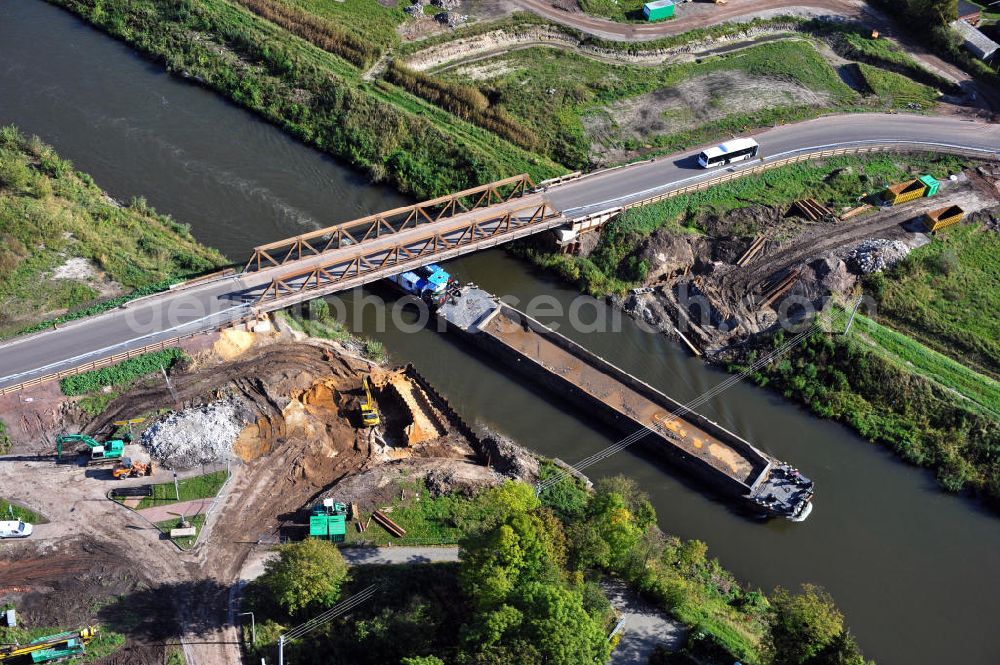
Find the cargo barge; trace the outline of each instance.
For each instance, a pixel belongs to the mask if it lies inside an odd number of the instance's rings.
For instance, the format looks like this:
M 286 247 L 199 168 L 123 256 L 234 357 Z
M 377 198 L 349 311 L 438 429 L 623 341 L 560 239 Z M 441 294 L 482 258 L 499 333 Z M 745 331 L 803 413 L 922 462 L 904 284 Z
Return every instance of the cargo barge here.
M 744 500 L 754 513 L 763 517 L 782 517 L 802 522 L 812 510 L 813 483 L 796 469 L 764 453 L 739 436 L 693 411 L 562 335 L 475 286 L 469 285 L 454 289 L 436 311 L 451 329 L 502 361 L 603 420 L 627 436 L 648 429 L 642 443 L 722 493 Z

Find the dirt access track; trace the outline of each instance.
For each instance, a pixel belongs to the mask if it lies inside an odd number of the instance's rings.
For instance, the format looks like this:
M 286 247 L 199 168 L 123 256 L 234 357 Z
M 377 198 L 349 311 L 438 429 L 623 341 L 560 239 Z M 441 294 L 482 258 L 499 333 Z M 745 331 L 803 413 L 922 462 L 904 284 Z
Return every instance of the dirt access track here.
M 799 15 L 804 16 L 831 15 L 860 18 L 863 3 L 856 0 L 808 0 L 804 3 L 791 0 L 730 0 L 724 6 L 707 2 L 678 4 L 677 17 L 668 21 L 651 24 L 639 23 L 621 23 L 593 16 L 577 11 L 568 11 L 557 8 L 544 0 L 513 0 L 513 4 L 552 21 L 604 39 L 616 41 L 648 41 L 730 21 L 748 21 L 756 17 L 766 17 L 782 15 Z
M 144 665 L 164 662 L 171 651 L 181 650 L 188 665 L 233 665 L 241 661 L 236 618 L 240 571 L 249 553 L 261 542 L 271 544 L 278 529 L 341 480 L 388 465 L 395 469 L 429 464 L 444 473 L 469 466 L 493 474 L 474 460 L 476 453 L 446 403 L 409 370 L 389 370 L 355 355 L 356 350 L 321 340 L 295 338 L 292 333 L 225 331 L 214 347 L 171 375 L 172 392 L 160 378 L 134 388 L 111 403 L 107 411 L 84 429 L 89 432 L 106 431 L 109 421 L 160 413 L 164 406 L 187 410 L 225 399 L 244 415 L 242 430 L 233 445 L 232 476 L 220 494 L 193 550 L 181 551 L 140 515 L 104 497 L 112 486 L 107 469 L 54 463 L 49 451 L 32 450 L 27 442 L 0 460 L 0 493 L 47 517 L 28 541 L 0 543 L 0 602 L 14 602 L 26 626 L 75 626 L 96 623 L 127 636 L 124 648 L 102 661 L 102 665 Z M 384 425 L 374 430 L 356 427 L 361 376 L 371 375 Z M 148 479 L 135 479 L 121 484 L 144 484 Z M 168 472 L 152 480 L 169 481 Z M 409 404 L 420 412 L 407 415 Z
M 585 14 L 574 7 L 573 11 L 562 9 L 545 0 L 512 0 L 514 5 L 559 24 L 611 41 L 634 42 L 649 41 L 727 22 L 749 21 L 753 19 L 786 15 L 811 16 L 834 16 L 863 22 L 887 37 L 895 39 L 914 57 L 933 72 L 964 87 L 974 89 L 993 109 L 1000 108 L 1000 96 L 986 86 L 977 85 L 971 76 L 958 67 L 935 55 L 897 30 L 893 20 L 858 0 L 808 0 L 804 3 L 790 0 L 729 0 L 725 6 L 707 2 L 682 3 L 678 5 L 676 18 L 655 24 L 633 23 L 621 23 Z

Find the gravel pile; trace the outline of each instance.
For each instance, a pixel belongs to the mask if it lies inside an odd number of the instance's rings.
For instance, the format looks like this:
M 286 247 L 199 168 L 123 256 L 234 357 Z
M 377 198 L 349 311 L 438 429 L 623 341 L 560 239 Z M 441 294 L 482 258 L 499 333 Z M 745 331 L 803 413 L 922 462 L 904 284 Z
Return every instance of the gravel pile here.
M 850 260 L 855 269 L 862 274 L 867 274 L 884 270 L 892 267 L 906 257 L 910 250 L 905 243 L 897 240 L 869 239 L 854 249 L 850 256 Z
M 224 461 L 231 455 L 232 447 L 243 426 L 237 407 L 229 401 L 219 401 L 208 405 L 173 413 L 148 428 L 142 435 L 141 442 L 147 449 L 152 457 L 168 468 L 181 469 L 191 468 L 199 465 Z

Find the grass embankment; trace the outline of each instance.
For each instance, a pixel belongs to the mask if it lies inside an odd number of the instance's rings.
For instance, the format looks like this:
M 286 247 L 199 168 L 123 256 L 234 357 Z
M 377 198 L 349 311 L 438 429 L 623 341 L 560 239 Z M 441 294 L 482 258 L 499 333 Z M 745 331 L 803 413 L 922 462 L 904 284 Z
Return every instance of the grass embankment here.
M 979 224 L 966 222 L 939 232 L 932 243 L 914 250 L 905 260 L 884 276 L 873 276 L 865 285 L 879 301 L 878 318 L 941 353 L 954 358 L 996 379 L 1000 379 L 1000 301 L 1000 234 Z
M 935 470 L 940 485 L 948 491 L 972 490 L 1000 506 L 1000 419 L 988 410 L 997 407 L 997 383 L 952 363 L 915 342 L 862 319 L 856 320 L 850 336 L 814 334 L 783 359 L 752 375 L 759 385 L 768 386 L 808 406 L 816 414 L 849 424 L 868 440 L 889 447 L 909 462 Z M 754 358 L 784 341 L 784 334 L 779 331 L 770 342 L 763 341 L 731 370 L 740 371 Z
M 974 410 L 981 410 L 983 415 L 1000 418 L 1000 382 L 977 372 L 901 333 L 881 325 L 863 315 L 857 314 L 851 332 L 861 340 L 869 343 L 899 365 L 907 368 L 967 399 Z
M 655 204 L 627 211 L 607 224 L 595 251 L 587 258 L 558 254 L 542 254 L 532 250 L 522 250 L 523 254 L 541 266 L 554 270 L 585 292 L 598 296 L 623 292 L 642 283 L 647 268 L 637 261 L 634 251 L 643 240 L 655 231 L 662 230 L 673 233 L 704 233 L 703 220 L 712 215 L 722 215 L 732 210 L 752 205 L 786 207 L 797 199 L 812 197 L 827 204 L 833 209 L 857 205 L 858 197 L 915 174 L 928 173 L 942 178 L 961 169 L 962 160 L 948 156 L 914 155 L 888 155 L 874 158 L 862 157 L 838 157 L 819 163 L 801 163 L 773 169 L 752 177 L 740 179 L 691 194 L 671 198 Z M 763 230 L 749 226 L 733 229 L 732 235 L 751 237 Z
M 386 19 L 370 22 L 360 15 L 349 21 L 343 15 L 318 26 L 300 16 L 274 17 L 289 29 L 271 23 L 241 4 L 224 0 L 187 0 L 178 5 L 147 0 L 108 0 L 95 5 L 85 0 L 52 0 L 165 63 L 171 71 L 188 73 L 301 139 L 345 160 L 368 174 L 373 181 L 389 181 L 401 190 L 421 196 L 437 195 L 523 172 L 542 179 L 565 171 L 558 164 L 536 156 L 385 81 L 365 82 L 359 65 L 367 65 L 380 47 L 356 56 L 358 38 L 368 44 L 373 30 L 385 35 Z M 283 12 L 289 6 L 272 0 L 244 0 L 262 13 Z M 353 14 L 361 5 L 353 2 L 342 11 Z M 324 3 L 325 11 L 334 13 L 333 3 Z
M 914 81 L 947 93 L 960 91 L 958 86 L 949 80 L 931 71 L 910 55 L 894 40 L 884 37 L 872 40 L 870 28 L 860 24 L 813 20 L 804 25 L 803 29 L 826 40 L 837 54 L 848 59 L 884 70 L 896 73 Z
M 666 153 L 753 128 L 802 120 L 830 110 L 868 110 L 887 107 L 901 95 L 930 107 L 937 93 L 901 76 L 866 66 L 872 81 L 871 94 L 863 96 L 849 88 L 808 38 L 759 45 L 696 62 L 649 67 L 612 64 L 570 52 L 542 47 L 526 49 L 478 61 L 442 75 L 455 86 L 480 87 L 497 112 L 507 112 L 542 141 L 535 149 L 570 167 L 579 168 L 588 165 L 593 148 Z
M 60 388 L 63 394 L 69 396 L 85 396 L 77 404 L 87 415 L 96 416 L 103 412 L 109 403 L 143 377 L 164 370 L 168 370 L 175 364 L 190 357 L 179 348 L 170 348 L 140 355 L 111 366 L 60 379 Z
M 46 523 L 47 521 L 43 516 L 19 505 L 4 499 L 0 499 L 0 520 L 19 519 L 32 524 Z
M 127 298 L 162 289 L 174 281 L 218 268 L 227 263 L 220 253 L 197 243 L 187 227 L 153 211 L 141 198 L 123 206 L 116 204 L 87 175 L 76 170 L 36 137 L 26 138 L 15 127 L 0 128 L 0 338 L 49 326 L 44 321 L 56 317 L 65 320 L 115 307 Z
M 383 363 L 389 358 L 383 343 L 377 340 L 368 338 L 360 338 L 349 331 L 343 322 L 339 321 L 331 311 L 328 302 L 323 299 L 315 299 L 308 302 L 307 307 L 304 313 L 293 313 L 292 309 L 278 312 L 277 316 L 285 323 L 294 330 L 304 333 L 309 336 L 353 345 L 369 359 L 377 363 Z
M 125 642 L 125 636 L 121 633 L 100 629 L 96 637 L 87 645 L 85 654 L 81 656 L 70 658 L 62 662 L 72 665 L 97 662 L 109 656 L 121 648 Z M 66 627 L 18 628 L 0 627 L 0 643 L 8 644 L 13 643 L 25 644 L 42 637 L 58 634 L 64 632 L 78 630 L 84 626 L 64 626 Z
M 359 532 L 354 523 L 348 524 L 346 540 L 347 544 L 384 545 L 445 545 L 458 543 L 460 539 L 477 525 L 494 519 L 499 498 L 494 491 L 486 491 L 471 499 L 457 494 L 432 495 L 422 483 L 411 482 L 399 484 L 405 498 L 392 501 L 389 517 L 407 531 L 403 538 L 393 537 L 373 520 L 369 523 L 366 532 Z
M 172 539 L 181 549 L 186 550 L 193 548 L 201 534 L 202 529 L 205 523 L 206 516 L 200 513 L 195 515 L 185 517 L 188 525 L 195 528 L 196 532 L 194 536 L 184 536 Z M 157 528 L 163 533 L 168 535 L 172 529 L 181 527 L 180 517 L 163 521 L 156 524 Z
M 228 478 L 228 473 L 224 470 L 178 480 L 177 486 L 172 482 L 152 485 L 153 495 L 149 497 L 144 497 L 135 509 L 140 510 L 156 506 L 163 506 L 185 501 L 215 497 L 218 493 Z M 176 497 L 179 488 L 180 499 Z M 122 502 L 123 498 L 116 498 L 117 501 Z
M 927 108 L 934 104 L 939 95 L 938 91 L 926 85 L 914 81 L 902 75 L 862 63 L 857 64 L 862 79 L 870 91 L 890 108 L 904 106 Z

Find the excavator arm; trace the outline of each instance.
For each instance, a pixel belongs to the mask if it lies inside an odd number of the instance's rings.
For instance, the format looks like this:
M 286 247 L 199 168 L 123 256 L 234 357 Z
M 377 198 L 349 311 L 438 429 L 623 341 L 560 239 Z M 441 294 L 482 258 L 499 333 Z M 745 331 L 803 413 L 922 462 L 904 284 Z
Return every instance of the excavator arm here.
M 64 435 L 56 436 L 57 450 L 57 456 L 62 457 L 63 444 L 71 444 L 82 443 L 86 444 L 88 448 L 92 449 L 100 445 L 96 440 L 89 436 L 81 434 L 68 434 Z

